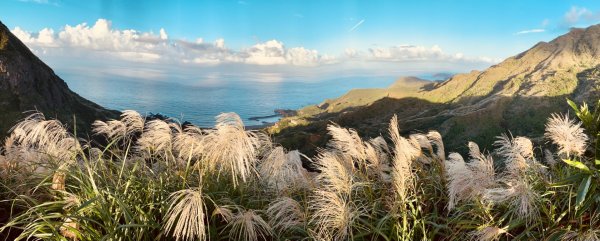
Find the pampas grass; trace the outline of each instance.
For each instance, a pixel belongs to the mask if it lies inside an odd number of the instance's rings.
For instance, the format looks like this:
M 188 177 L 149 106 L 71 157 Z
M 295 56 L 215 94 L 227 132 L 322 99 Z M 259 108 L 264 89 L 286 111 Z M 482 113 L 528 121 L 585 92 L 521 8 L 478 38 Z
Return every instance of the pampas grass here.
M 275 232 L 280 235 L 285 232 L 294 228 L 303 228 L 306 224 L 306 216 L 305 211 L 300 203 L 293 199 L 288 197 L 281 197 L 270 203 L 266 211 L 267 215 L 269 218 L 269 223 Z
M 397 116 L 394 115 L 391 121 L 390 120 L 389 130 L 391 138 L 394 144 L 394 151 L 392 175 L 393 181 L 393 186 L 396 196 L 397 197 L 402 200 L 406 198 L 408 192 L 414 188 L 414 176 L 412 170 L 412 163 L 415 157 L 416 157 L 420 154 L 420 150 L 413 145 L 405 138 L 399 134 L 398 121 Z
M 348 196 L 330 191 L 317 190 L 309 202 L 309 206 L 313 213 L 310 223 L 314 225 L 314 233 L 319 237 L 330 237 L 334 240 L 347 240 L 353 238 L 353 231 L 352 227 L 360 215 L 363 215 L 364 210 L 359 207 L 354 206 Z
M 255 157 L 261 144 L 258 137 L 254 132 L 245 130 L 243 123 L 239 116 L 234 113 L 225 113 L 217 116 L 217 124 L 214 130 L 207 130 L 207 134 L 203 137 L 202 147 L 203 159 L 206 164 L 209 171 L 215 171 L 220 174 L 225 173 L 229 175 L 234 186 L 238 185 L 240 181 L 246 182 L 250 176 L 255 173 L 255 169 L 254 165 L 257 161 Z
M 585 149 L 597 139 L 578 123 L 565 116 L 553 115 L 546 125 L 546 137 L 553 145 L 540 147 L 527 138 L 502 133 L 491 148 L 464 140 L 469 151 L 461 154 L 451 151 L 447 157 L 441 133 L 434 131 L 402 136 L 397 116 L 391 118 L 387 135 L 368 138 L 360 137 L 360 131 L 333 124 L 327 128 L 332 140 L 311 159 L 296 150 L 287 150 L 272 141 L 264 132 L 246 130 L 240 117 L 233 113 L 219 114 L 215 128 L 203 129 L 190 125 L 182 126 L 174 120 L 147 120 L 137 112 L 125 111 L 119 120 L 97 121 L 93 126 L 95 133 L 108 139 L 105 147 L 78 138 L 59 122 L 35 112 L 13 128 L 0 153 L 0 210 L 7 211 L 9 220 L 0 227 L 0 233 L 18 229 L 17 240 L 305 240 L 485 240 L 532 239 L 595 240 L 598 208 L 597 168 L 587 165 L 596 159 L 595 150 Z M 536 148 L 543 151 L 546 167 L 537 161 Z M 317 172 L 308 172 L 302 164 L 311 164 Z M 566 159 L 561 166 L 554 158 Z
M 451 210 L 461 201 L 474 200 L 483 195 L 486 189 L 493 187 L 496 183 L 493 162 L 491 156 L 486 156 L 480 153 L 479 148 L 476 144 L 471 142 L 469 143 L 471 159 L 467 164 L 459 153 L 452 153 L 449 155 L 445 165 L 448 178 L 447 186 L 449 198 L 448 209 Z
M 496 153 L 504 158 L 506 167 L 506 174 L 516 176 L 520 175 L 530 167 L 528 159 L 530 159 L 533 155 L 533 146 L 530 140 L 526 138 L 522 137 L 511 138 L 507 135 L 503 133 L 502 135 L 497 137 L 497 141 L 493 144 L 497 146 Z
M 514 212 L 521 218 L 527 219 L 532 218 L 536 218 L 539 214 L 537 202 L 539 201 L 539 195 L 533 188 L 532 184 L 525 180 L 519 179 L 505 183 L 506 187 L 493 188 L 486 190 L 483 196 L 483 199 L 492 203 L 498 204 L 499 203 L 507 203 Z
M 269 186 L 280 191 L 290 189 L 304 187 L 308 184 L 306 171 L 302 166 L 300 154 L 298 151 L 293 151 L 286 153 L 282 147 L 274 147 L 271 151 L 261 162 L 258 166 L 258 171 L 262 180 Z
M 552 114 L 552 115 L 546 124 L 546 131 L 545 136 L 559 147 L 558 154 L 563 154 L 567 156 L 572 155 L 581 156 L 585 151 L 588 138 L 581 127 L 581 123 L 571 119 L 566 115 Z
M 206 240 L 206 225 L 204 220 L 205 210 L 201 189 L 197 188 L 195 189 L 185 189 L 172 193 L 169 197 L 170 206 L 166 214 L 166 222 L 164 227 L 167 232 L 171 232 L 177 241 L 182 240 Z
M 323 189 L 338 193 L 349 194 L 353 188 L 353 180 L 354 176 L 352 172 L 354 167 L 352 163 L 344 159 L 336 153 L 332 152 L 322 152 L 317 158 L 317 168 L 320 172 L 316 178 Z
M 169 124 L 162 120 L 152 120 L 147 123 L 141 136 L 137 142 L 137 148 L 141 150 L 146 151 L 151 154 L 167 155 L 172 149 L 172 137 L 173 139 L 171 128 Z
M 245 210 L 237 213 L 227 225 L 230 230 L 229 235 L 230 240 L 250 241 L 254 241 L 265 240 L 270 237 L 272 233 L 271 228 L 267 222 L 259 215 L 255 211 L 251 210 Z
M 95 134 L 105 135 L 108 139 L 116 141 L 124 139 L 129 139 L 133 136 L 137 134 L 142 133 L 145 125 L 145 120 L 138 112 L 131 110 L 124 110 L 121 115 L 121 120 L 111 120 L 106 122 L 97 120 L 92 125 L 92 129 Z
M 507 233 L 507 228 L 501 228 L 493 226 L 488 226 L 480 229 L 476 231 L 470 232 L 471 240 L 478 241 L 495 241 L 500 239 L 503 234 Z

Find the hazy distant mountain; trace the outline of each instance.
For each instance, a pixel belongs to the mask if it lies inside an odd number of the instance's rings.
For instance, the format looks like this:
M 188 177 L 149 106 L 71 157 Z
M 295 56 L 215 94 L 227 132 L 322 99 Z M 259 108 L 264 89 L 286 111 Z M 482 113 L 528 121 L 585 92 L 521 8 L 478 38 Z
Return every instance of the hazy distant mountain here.
M 0 22 L 0 137 L 5 136 L 8 130 L 21 119 L 25 116 L 24 111 L 37 110 L 42 112 L 48 117 L 57 118 L 66 123 L 72 124 L 75 117 L 79 127 L 86 127 L 83 129 L 79 128 L 79 132 L 89 127 L 90 123 L 97 119 L 115 118 L 119 112 L 108 110 L 90 101 L 83 98 L 70 90 L 65 82 L 53 72 L 53 70 L 36 57 L 18 38 L 14 36 L 6 26 Z
M 401 120 L 401 127 L 407 131 L 415 129 L 425 131 L 429 129 L 436 129 L 441 131 L 450 146 L 457 148 L 463 147 L 468 140 L 475 140 L 489 146 L 496 135 L 509 130 L 515 135 L 542 135 L 545 119 L 551 112 L 558 112 L 567 109 L 565 98 L 570 98 L 578 102 L 585 101 L 594 105 L 600 96 L 599 86 L 600 76 L 600 24 L 583 29 L 573 29 L 568 33 L 548 42 L 540 42 L 527 51 L 507 59 L 485 70 L 456 75 L 443 82 L 426 82 L 413 78 L 403 78 L 387 89 L 354 90 L 339 98 L 327 101 L 318 106 L 305 108 L 300 111 L 300 116 L 283 121 L 271 131 L 277 132 L 281 130 L 277 138 L 291 148 L 301 148 L 307 151 L 323 143 L 327 138 L 323 127 L 331 120 L 341 125 L 356 128 L 369 136 L 385 132 L 385 125 L 393 114 L 397 114 Z M 299 123 L 307 126 L 287 127 Z

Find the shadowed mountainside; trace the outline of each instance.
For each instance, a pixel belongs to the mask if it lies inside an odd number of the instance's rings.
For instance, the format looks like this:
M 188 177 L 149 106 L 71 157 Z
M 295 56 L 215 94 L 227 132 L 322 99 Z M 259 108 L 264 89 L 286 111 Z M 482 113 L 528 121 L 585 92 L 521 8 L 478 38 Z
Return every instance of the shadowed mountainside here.
M 324 126 L 331 122 L 358 129 L 367 136 L 381 134 L 386 122 L 394 114 L 398 114 L 402 129 L 426 131 L 430 129 L 437 129 L 443 134 L 447 145 L 452 149 L 464 148 L 467 140 L 475 140 L 489 150 L 495 136 L 510 129 L 516 135 L 541 136 L 546 118 L 552 112 L 566 110 L 565 98 L 570 98 L 577 102 L 585 101 L 593 105 L 599 97 L 600 63 L 600 25 L 595 25 L 584 29 L 573 29 L 568 33 L 548 42 L 540 42 L 527 51 L 507 59 L 483 71 L 474 71 L 464 74 L 458 74 L 443 82 L 428 82 L 414 78 L 402 78 L 386 89 L 376 89 L 354 90 L 337 99 L 328 100 L 317 106 L 311 106 L 301 109 L 298 116 L 284 119 L 268 130 L 275 135 L 275 140 L 284 144 L 287 148 L 296 149 L 312 154 L 328 140 Z
M 43 112 L 47 117 L 56 118 L 72 127 L 74 118 L 77 122 L 78 132 L 86 131 L 94 120 L 118 117 L 119 112 L 108 110 L 86 99 L 71 91 L 63 80 L 55 74 L 53 70 L 38 58 L 16 37 L 10 31 L 5 25 L 0 22 L 0 138 L 3 138 L 11 127 L 28 114 L 24 111 L 37 110 Z

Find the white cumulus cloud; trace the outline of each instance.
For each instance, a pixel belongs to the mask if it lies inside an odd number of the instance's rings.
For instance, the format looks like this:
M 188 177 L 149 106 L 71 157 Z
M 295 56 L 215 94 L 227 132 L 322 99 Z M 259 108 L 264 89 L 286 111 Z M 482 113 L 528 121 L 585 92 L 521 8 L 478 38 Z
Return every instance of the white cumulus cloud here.
M 270 66 L 278 66 L 277 69 L 286 71 L 296 66 L 307 67 L 341 64 L 337 67 L 331 67 L 331 69 L 353 66 L 359 62 L 366 63 L 362 66 L 376 65 L 380 62 L 385 62 L 391 65 L 399 62 L 415 61 L 422 62 L 446 61 L 454 64 L 467 63 L 492 63 L 498 60 L 480 57 L 470 58 L 465 56 L 461 53 L 445 53 L 437 44 L 430 47 L 413 45 L 379 46 L 363 49 L 347 48 L 337 55 L 330 55 L 301 46 L 287 46 L 281 41 L 275 39 L 257 43 L 249 47 L 238 49 L 231 49 L 223 38 L 208 40 L 201 38 L 196 38 L 190 41 L 169 36 L 167 29 L 160 28 L 158 33 L 141 31 L 130 29 L 115 29 L 109 20 L 99 19 L 93 24 L 82 23 L 74 25 L 66 25 L 58 30 L 49 28 L 45 28 L 37 32 L 32 32 L 16 27 L 11 31 L 31 49 L 37 54 L 59 58 L 63 61 L 77 61 L 76 58 L 86 58 L 98 62 L 109 62 L 113 60 L 144 64 L 152 63 L 160 63 L 159 68 L 181 64 L 224 68 L 246 66 L 245 69 L 259 68 L 264 70 Z

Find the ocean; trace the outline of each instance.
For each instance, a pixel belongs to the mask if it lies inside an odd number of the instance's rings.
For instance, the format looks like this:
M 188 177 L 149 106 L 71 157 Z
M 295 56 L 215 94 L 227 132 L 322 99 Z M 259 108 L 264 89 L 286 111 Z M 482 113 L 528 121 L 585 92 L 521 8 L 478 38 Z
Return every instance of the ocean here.
M 162 81 L 110 76 L 87 76 L 83 73 L 74 74 L 70 73 L 58 73 L 73 91 L 84 97 L 109 109 L 122 110 L 135 110 L 143 114 L 158 113 L 184 121 L 188 121 L 202 127 L 212 127 L 215 123 L 215 116 L 225 112 L 234 112 L 240 115 L 246 126 L 253 126 L 276 122 L 280 116 L 252 120 L 248 118 L 270 116 L 274 115 L 274 109 L 298 109 L 305 106 L 318 104 L 328 98 L 336 98 L 355 88 L 381 88 L 386 87 L 393 83 L 397 77 L 351 77 L 316 79 L 307 80 L 295 79 L 271 81 L 265 81 L 234 79 L 205 79 L 182 81 Z

